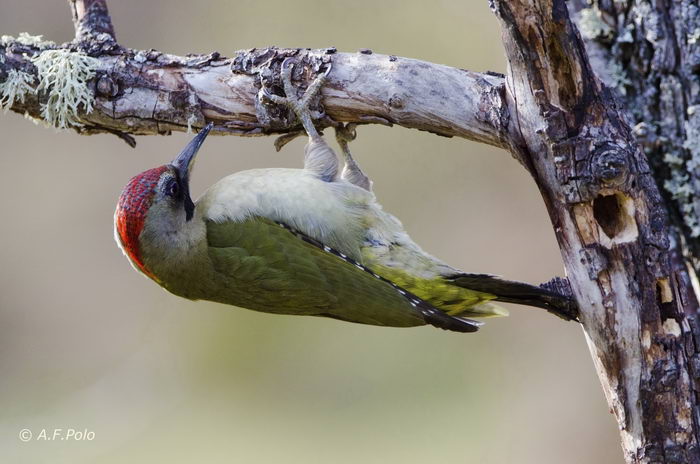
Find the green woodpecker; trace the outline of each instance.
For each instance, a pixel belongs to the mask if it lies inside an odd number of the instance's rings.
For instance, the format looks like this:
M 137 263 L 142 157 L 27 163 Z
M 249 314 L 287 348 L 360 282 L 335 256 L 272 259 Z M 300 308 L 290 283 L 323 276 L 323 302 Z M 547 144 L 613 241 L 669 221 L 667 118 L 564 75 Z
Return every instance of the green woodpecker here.
M 309 136 L 303 169 L 257 169 L 235 173 L 214 184 L 195 204 L 190 197 L 189 182 L 196 154 L 213 125 L 205 126 L 172 163 L 149 170 L 131 179 L 121 194 L 115 214 L 116 240 L 135 268 L 172 293 L 193 300 L 208 300 L 270 313 L 321 316 L 371 325 L 405 327 L 429 324 L 444 329 L 461 332 L 474 332 L 482 324 L 467 317 L 488 317 L 508 314 L 492 302 L 501 301 L 540 307 L 568 319 L 575 319 L 575 306 L 568 298 L 533 285 L 501 279 L 493 275 L 464 273 L 431 256 L 412 241 L 397 218 L 384 211 L 371 190 L 371 183 L 353 160 L 346 145 L 354 131 L 340 129 L 336 135 L 345 155 L 345 166 L 341 173 L 338 158 L 315 129 L 308 106 L 323 84 L 323 76 L 317 78 L 300 99 L 291 81 L 291 66 L 283 64 L 282 78 L 287 97 L 266 95 L 271 102 L 287 105 L 295 112 Z

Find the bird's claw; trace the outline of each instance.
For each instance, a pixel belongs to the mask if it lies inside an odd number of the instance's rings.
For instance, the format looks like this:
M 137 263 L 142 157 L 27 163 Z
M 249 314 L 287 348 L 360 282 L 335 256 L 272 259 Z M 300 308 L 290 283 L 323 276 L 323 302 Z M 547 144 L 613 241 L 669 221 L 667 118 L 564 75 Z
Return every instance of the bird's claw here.
M 356 129 L 357 125 L 356 123 L 349 123 L 344 125 L 340 125 L 335 128 L 336 139 L 341 146 L 343 143 L 347 143 L 355 140 L 357 135 Z
M 284 97 L 270 93 L 265 89 L 262 97 L 274 103 L 286 106 L 292 110 L 302 124 L 309 136 L 314 137 L 319 137 L 319 134 L 314 125 L 312 120 L 323 118 L 323 112 L 314 111 L 310 109 L 311 102 L 319 93 L 331 69 L 331 65 L 329 63 L 324 73 L 316 77 L 312 83 L 307 88 L 302 97 L 297 97 L 297 91 L 292 82 L 292 73 L 294 65 L 291 58 L 287 58 L 282 63 L 280 75 L 285 95 Z
M 270 93 L 269 89 L 263 88 L 261 91 L 261 95 L 262 99 L 277 104 L 283 105 L 287 106 L 287 98 L 274 94 Z
M 287 133 L 280 136 L 275 139 L 274 144 L 275 148 L 278 153 L 282 148 L 290 142 L 306 133 L 303 131 L 292 131 L 294 132 Z

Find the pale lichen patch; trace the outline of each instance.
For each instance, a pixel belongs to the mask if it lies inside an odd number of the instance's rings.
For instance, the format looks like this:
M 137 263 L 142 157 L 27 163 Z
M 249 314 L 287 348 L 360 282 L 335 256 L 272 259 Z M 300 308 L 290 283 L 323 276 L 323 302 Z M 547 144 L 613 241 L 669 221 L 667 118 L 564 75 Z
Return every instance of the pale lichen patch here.
M 29 121 L 38 126 L 41 122 L 42 123 L 44 122 L 42 120 L 35 117 L 26 112 L 24 114 L 24 118 Z
M 681 212 L 685 223 L 689 229 L 691 237 L 700 237 L 700 208 L 694 195 L 694 188 L 693 183 L 700 168 L 700 111 L 698 105 L 688 107 L 687 118 L 684 124 L 685 134 L 685 141 L 682 147 L 687 150 L 690 156 L 687 160 L 677 153 L 667 153 L 663 159 L 670 171 L 670 178 L 664 182 L 664 187 L 678 203 Z
M 187 134 L 192 133 L 192 125 L 196 123 L 198 119 L 196 115 L 195 114 L 191 114 L 188 119 L 187 122 Z
M 612 37 L 613 31 L 611 27 L 603 21 L 600 11 L 595 4 L 590 7 L 582 9 L 580 12 L 580 18 L 578 23 L 581 34 L 586 38 L 593 40 L 602 37 Z
M 86 114 L 92 112 L 94 100 L 94 94 L 87 84 L 95 75 L 95 71 L 99 65 L 99 61 L 81 52 L 75 52 L 61 49 L 57 50 L 46 50 L 31 59 L 36 67 L 39 79 L 38 92 L 44 92 L 48 98 L 46 103 L 42 105 L 42 116 L 48 124 L 57 128 L 67 128 L 73 126 L 82 126 L 79 116 L 81 108 Z
M 16 102 L 24 103 L 27 94 L 32 94 L 36 92 L 35 88 L 33 87 L 34 77 L 31 75 L 22 71 L 10 69 L 4 82 L 0 83 L 0 109 L 4 109 L 6 113 L 10 107 Z
M 47 41 L 43 40 L 42 35 L 33 36 L 25 32 L 21 32 L 18 37 L 8 36 L 10 35 L 4 35 L 0 37 L 0 45 L 5 46 L 9 44 L 14 42 L 19 43 L 23 45 L 36 47 L 39 48 L 44 48 L 57 45 L 52 41 Z
M 689 45 L 693 45 L 700 41 L 700 29 L 696 27 L 693 31 L 688 33 L 687 36 L 687 42 Z
M 676 336 L 677 337 L 681 335 L 681 329 L 677 321 L 673 318 L 669 318 L 664 321 L 662 325 L 664 332 L 668 335 Z
M 666 163 L 675 167 L 682 166 L 685 162 L 685 160 L 680 156 L 676 154 L 668 153 L 663 156 L 663 161 Z
M 612 81 L 612 83 L 618 90 L 622 95 L 627 95 L 627 87 L 632 85 L 632 82 L 629 77 L 624 67 L 618 62 L 611 62 L 609 65 L 609 75 Z

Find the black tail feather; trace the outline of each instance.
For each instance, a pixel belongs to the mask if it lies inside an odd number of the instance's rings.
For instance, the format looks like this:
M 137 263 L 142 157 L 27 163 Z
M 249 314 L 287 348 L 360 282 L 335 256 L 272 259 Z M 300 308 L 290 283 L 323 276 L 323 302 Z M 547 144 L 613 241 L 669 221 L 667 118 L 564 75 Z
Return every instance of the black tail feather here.
M 496 301 L 519 304 L 541 308 L 566 320 L 578 320 L 578 308 L 575 301 L 569 296 L 540 287 L 521 282 L 505 280 L 491 274 L 473 274 L 464 273 L 447 278 L 453 281 L 455 285 L 473 290 L 496 295 Z M 551 283 L 546 284 L 549 288 L 565 289 L 561 279 L 557 279 L 553 288 Z

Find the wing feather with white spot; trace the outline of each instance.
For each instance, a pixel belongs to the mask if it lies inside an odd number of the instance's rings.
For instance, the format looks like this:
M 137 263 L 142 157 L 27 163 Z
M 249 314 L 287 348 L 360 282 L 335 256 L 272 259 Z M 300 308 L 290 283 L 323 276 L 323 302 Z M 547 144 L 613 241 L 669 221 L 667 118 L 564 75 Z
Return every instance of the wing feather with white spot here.
M 427 323 L 449 330 L 467 332 L 476 331 L 480 323 L 460 318 L 452 317 L 433 307 L 414 295 L 368 269 L 342 253 L 282 223 L 276 223 L 264 218 L 254 217 L 241 222 L 207 223 L 207 234 L 209 254 L 215 269 L 223 276 L 226 284 L 216 301 L 263 311 L 290 314 L 318 315 L 367 324 L 391 326 L 415 326 Z

